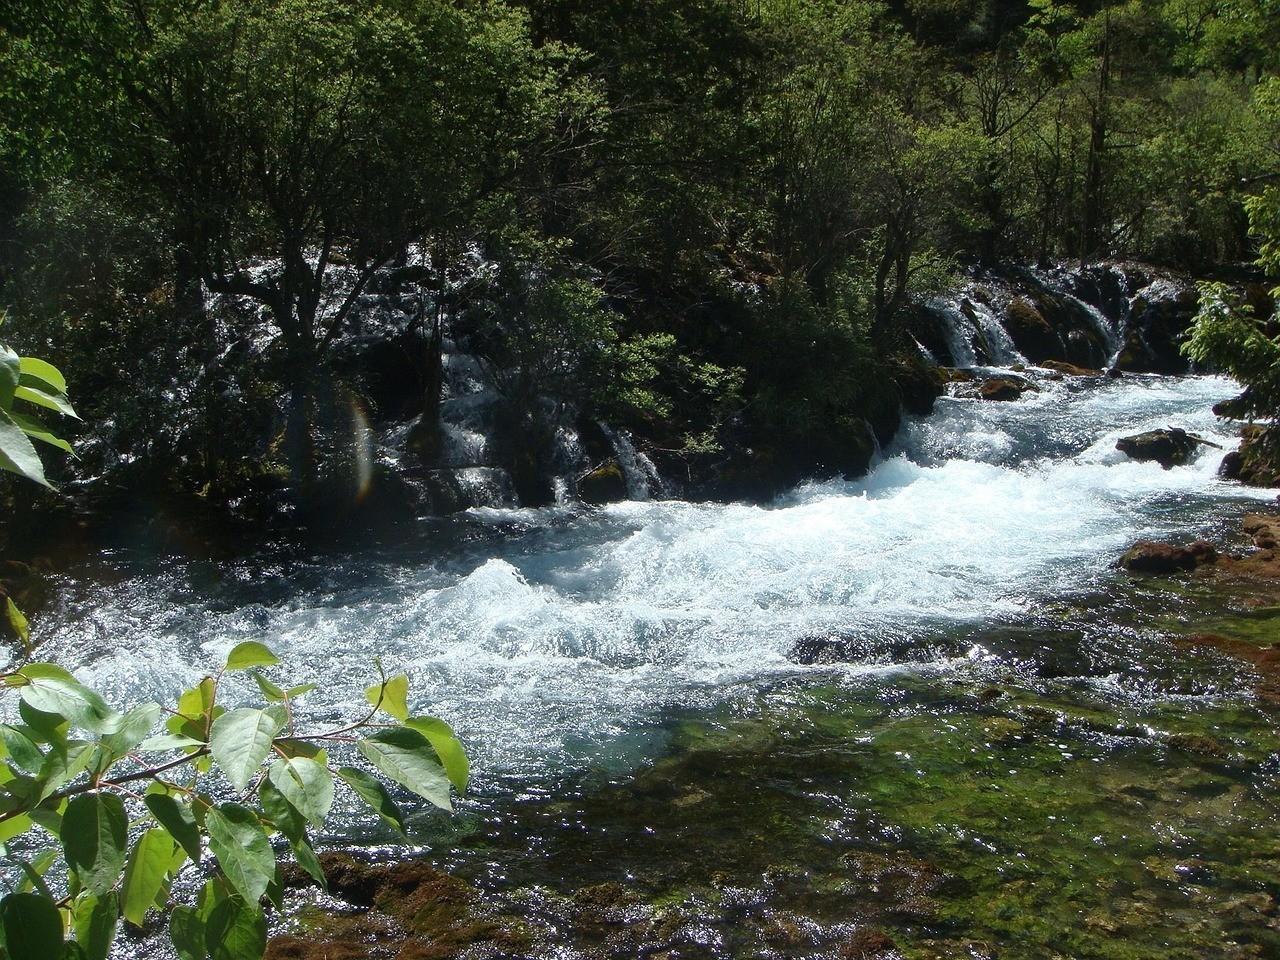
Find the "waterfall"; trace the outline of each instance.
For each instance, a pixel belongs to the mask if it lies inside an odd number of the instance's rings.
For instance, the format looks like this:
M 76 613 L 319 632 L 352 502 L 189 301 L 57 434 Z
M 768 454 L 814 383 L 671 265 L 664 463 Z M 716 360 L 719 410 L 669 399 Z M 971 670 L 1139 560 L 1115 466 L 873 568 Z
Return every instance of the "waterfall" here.
M 646 455 L 636 449 L 626 431 L 617 430 L 602 422 L 597 424 L 612 446 L 616 461 L 626 481 L 628 498 L 634 501 L 647 501 L 662 492 L 662 482 L 656 467 Z
M 996 366 L 1011 366 L 1027 362 L 1004 327 L 997 313 L 990 306 L 973 296 L 971 287 L 967 287 L 954 297 L 935 298 L 927 305 L 939 321 L 939 329 L 955 367 Z

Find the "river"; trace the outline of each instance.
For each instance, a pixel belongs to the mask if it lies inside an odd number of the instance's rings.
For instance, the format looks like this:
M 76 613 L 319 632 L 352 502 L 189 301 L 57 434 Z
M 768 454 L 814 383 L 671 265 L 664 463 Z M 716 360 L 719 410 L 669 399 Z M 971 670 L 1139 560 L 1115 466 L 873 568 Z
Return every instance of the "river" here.
M 384 550 L 304 556 L 286 548 L 226 565 L 122 550 L 62 575 L 55 611 L 41 623 L 41 656 L 67 665 L 117 700 L 172 699 L 246 638 L 265 642 L 285 660 L 282 678 L 322 682 L 306 701 L 308 714 L 322 720 L 357 715 L 377 655 L 386 669 L 410 674 L 412 709 L 446 718 L 469 746 L 475 786 L 454 817 L 421 813 L 416 841 L 535 926 L 530 956 L 656 956 L 659 947 L 546 930 L 570 890 L 618 880 L 684 918 L 670 957 L 831 956 L 869 923 L 910 956 L 1278 956 L 1273 899 L 1249 914 L 1240 901 L 1278 893 L 1259 873 L 1279 855 L 1273 799 L 1280 757 L 1272 723 L 1253 706 L 1247 675 L 1224 660 L 1173 653 L 1161 632 L 1196 617 L 1195 605 L 1131 590 L 1113 562 L 1134 539 L 1230 538 L 1241 513 L 1276 496 L 1215 479 L 1223 451 L 1206 446 L 1191 465 L 1166 470 L 1116 452 L 1119 436 L 1179 425 L 1229 449 L 1237 440 L 1209 407 L 1236 391 L 1221 378 L 1041 379 L 1039 391 L 1007 404 L 944 397 L 931 417 L 910 421 L 863 479 L 806 484 L 767 506 L 650 501 L 598 508 L 476 509 L 451 518 L 417 520 L 413 534 Z M 350 805 L 342 806 L 329 845 L 385 844 Z M 868 865 L 872 856 L 910 864 L 901 891 Z M 1168 746 L 1208 735 L 1226 751 L 1211 760 Z M 779 948 L 761 918 L 791 916 L 796 932 Z M 894 902 L 910 895 L 929 903 L 914 914 Z M 1134 807 L 1108 808 L 1131 785 Z M 1260 825 L 1267 843 L 1243 849 Z

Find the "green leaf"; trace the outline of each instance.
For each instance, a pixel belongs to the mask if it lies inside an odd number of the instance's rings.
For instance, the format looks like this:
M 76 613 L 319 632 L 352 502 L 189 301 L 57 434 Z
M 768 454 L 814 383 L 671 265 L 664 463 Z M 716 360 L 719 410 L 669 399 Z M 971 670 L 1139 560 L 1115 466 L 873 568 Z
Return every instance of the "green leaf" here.
M 134 708 L 123 717 L 117 730 L 102 741 L 112 758 L 119 758 L 131 752 L 140 745 L 158 721 L 162 711 L 158 703 L 145 703 Z
M 291 699 L 299 697 L 318 688 L 316 683 L 308 683 L 293 687 L 286 691 L 286 696 Z
M 58 909 L 52 900 L 35 893 L 14 893 L 0 899 L 0 926 L 3 930 L 8 960 L 50 960 L 61 957 L 64 947 L 62 919 Z
M 19 714 L 25 723 L 29 733 L 33 738 L 50 744 L 60 744 L 66 742 L 71 723 L 60 714 L 47 712 L 36 709 L 28 703 L 19 700 Z
M 62 819 L 62 840 L 68 866 L 75 871 L 83 888 L 95 895 L 105 894 L 114 886 L 124 866 L 126 853 L 128 819 L 122 800 L 113 794 L 92 793 L 78 795 L 70 800 Z
M 166 728 L 172 733 L 188 736 L 204 742 L 208 735 L 208 723 L 213 710 L 216 691 L 216 685 L 211 677 L 205 677 L 194 687 L 184 692 L 178 700 L 177 715 L 166 720 Z
M 72 780 L 87 768 L 97 752 L 97 747 L 93 744 L 78 741 L 67 745 L 65 749 L 57 747 L 51 748 L 39 773 L 38 777 L 42 785 L 38 799 L 43 800 L 50 796 L 65 784 Z
M 4 344 L 0 344 L 0 409 L 7 410 L 11 408 L 15 391 L 20 382 L 21 372 L 21 358 Z
M 275 875 L 275 859 L 269 842 L 257 814 L 245 807 L 232 803 L 226 803 L 215 809 L 207 812 L 206 821 L 210 848 L 227 880 L 246 902 L 256 904 Z
M 170 794 L 152 793 L 144 797 L 144 803 L 156 820 L 182 848 L 193 863 L 199 864 L 201 858 L 201 842 L 199 828 L 189 805 Z
M 343 767 L 338 769 L 337 773 L 378 815 L 385 822 L 401 834 L 405 834 L 405 826 L 402 813 L 381 782 L 364 771 L 351 767 Z
M 15 837 L 24 833 L 32 826 L 32 821 L 28 815 L 16 815 L 0 822 L 0 843 L 7 843 Z
M 282 662 L 264 644 L 254 641 L 245 641 L 234 647 L 228 655 L 224 669 L 232 671 L 248 669 L 254 667 L 270 666 Z
M 196 908 L 187 906 L 173 907 L 169 917 L 169 927 L 170 937 L 180 960 L 207 960 L 208 955 L 205 938 L 205 921 Z
M 267 925 L 265 915 L 256 898 L 243 902 L 232 897 L 219 903 L 208 918 L 205 934 L 205 941 L 209 949 L 209 960 L 261 960 L 266 948 L 267 936 Z
M 19 362 L 20 375 L 37 378 L 46 383 L 54 390 L 63 394 L 67 393 L 67 383 L 61 372 L 50 363 L 36 358 L 28 357 L 20 357 Z
M 285 837 L 291 841 L 305 837 L 306 819 L 285 797 L 272 783 L 269 778 L 260 784 L 259 796 L 263 812 L 266 816 Z
M 39 747 L 25 731 L 9 725 L 0 725 L 0 737 L 9 755 L 22 769 L 35 775 L 44 765 L 44 756 Z
M 24 375 L 21 379 L 21 383 L 14 392 L 14 399 L 21 399 L 39 406 L 54 410 L 64 415 L 77 419 L 80 418 L 64 393 L 47 389 L 47 385 L 35 378 Z
M 147 912 L 163 885 L 173 857 L 174 843 L 167 831 L 158 827 L 145 831 L 133 847 L 125 871 L 122 892 L 124 918 L 136 927 L 142 927 Z
M 243 791 L 270 751 L 272 742 L 284 725 L 282 718 L 265 710 L 249 708 L 237 708 L 214 721 L 211 729 L 209 747 L 213 757 L 237 791 Z
M 332 776 L 326 766 L 304 757 L 276 760 L 270 767 L 268 776 L 272 783 L 281 793 L 309 822 L 318 827 L 322 827 L 334 801 L 334 788 Z
M 159 752 L 180 749 L 190 749 L 204 746 L 203 741 L 180 734 L 167 733 L 148 738 L 138 745 L 138 750 L 145 752 Z
M 66 680 L 52 676 L 32 676 L 24 669 L 30 682 L 22 690 L 22 700 L 33 707 L 44 712 L 60 714 L 68 719 L 72 724 L 97 734 L 110 734 L 118 728 L 121 718 L 99 694 L 73 680 Z
M 402 673 L 380 683 L 368 687 L 365 692 L 366 698 L 370 704 L 381 709 L 398 720 L 403 721 L 408 717 L 407 699 L 408 689 L 408 677 Z
M 456 737 L 451 727 L 443 721 L 433 717 L 414 717 L 405 721 L 405 725 L 421 733 L 433 746 L 451 782 L 459 792 L 465 792 L 469 778 L 469 760 L 461 743 Z
M 72 924 L 76 940 L 87 960 L 107 960 L 117 927 L 120 913 L 119 899 L 113 891 L 102 897 L 82 896 L 74 902 L 72 917 Z
M 51 487 L 44 474 L 42 462 L 29 437 L 4 409 L 0 408 L 0 468 L 18 474 L 46 487 Z
M 313 849 L 306 839 L 302 838 L 291 842 L 291 848 L 298 863 L 321 888 L 327 888 L 327 879 L 324 873 L 323 867 Z
M 360 750 L 377 769 L 396 782 L 441 808 L 451 811 L 450 782 L 430 742 L 420 733 L 405 726 L 378 731 L 358 744 Z
M 261 675 L 261 673 L 255 671 L 251 674 L 265 698 L 269 702 L 283 702 L 286 698 L 286 692 Z
M 11 598 L 6 595 L 4 613 L 8 625 L 12 633 L 26 646 L 30 645 L 29 625 L 27 619 Z
M 74 455 L 74 451 L 70 443 L 54 434 L 40 421 L 34 417 L 14 411 L 9 411 L 10 418 L 30 437 Z

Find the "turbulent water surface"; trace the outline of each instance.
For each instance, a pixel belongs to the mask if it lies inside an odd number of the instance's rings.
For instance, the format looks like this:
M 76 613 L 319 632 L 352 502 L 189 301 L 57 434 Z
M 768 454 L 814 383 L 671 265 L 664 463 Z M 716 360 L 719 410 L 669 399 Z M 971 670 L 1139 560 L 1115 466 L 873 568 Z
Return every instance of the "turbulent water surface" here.
M 458 867 L 492 886 L 525 870 L 543 883 L 636 878 L 669 898 L 699 881 L 672 851 L 689 846 L 690 819 L 671 820 L 671 797 L 694 797 L 679 810 L 719 810 L 717 817 L 795 816 L 807 823 L 766 840 L 741 837 L 692 856 L 723 862 L 749 888 L 782 860 L 833 856 L 830 870 L 850 870 L 847 849 L 890 839 L 917 860 L 963 847 L 974 875 L 1013 870 L 1034 843 L 1058 844 L 1067 861 L 1092 856 L 1112 827 L 1083 824 L 1084 839 L 1016 832 L 1018 816 L 974 808 L 960 781 L 1030 765 L 1094 793 L 1163 771 L 1163 752 L 1126 752 L 1135 767 L 1116 768 L 1117 743 L 1141 729 L 1157 739 L 1208 711 L 1217 737 L 1252 743 L 1248 764 L 1225 781 L 1246 791 L 1253 820 L 1273 816 L 1257 780 L 1275 750 L 1254 732 L 1247 678 L 1217 663 L 1178 666 L 1148 628 L 1164 600 L 1140 611 L 1112 601 L 1118 553 L 1137 538 L 1225 536 L 1246 506 L 1275 497 L 1216 480 L 1222 450 L 1206 447 L 1191 465 L 1170 469 L 1130 461 L 1114 449 L 1120 435 L 1178 425 L 1230 449 L 1237 442 L 1209 408 L 1234 390 L 1226 380 L 1136 377 L 1049 382 L 1013 404 L 943 398 L 934 416 L 911 422 L 866 478 L 803 486 L 770 506 L 629 502 L 599 509 L 475 510 L 451 520 L 424 520 L 410 546 L 352 556 L 270 556 L 224 565 L 118 555 L 66 578 L 57 615 L 45 621 L 43 655 L 72 666 L 118 699 L 172 698 L 246 638 L 265 642 L 285 658 L 287 679 L 321 678 L 308 709 L 319 718 L 354 716 L 372 679 L 372 657 L 412 677 L 411 707 L 447 718 L 469 744 L 476 785 L 454 832 L 493 830 L 488 853 L 455 849 Z M 1029 956 L 1047 956 L 1031 934 L 1006 931 L 998 914 L 968 931 L 946 912 L 992 891 L 975 879 L 926 919 L 883 919 L 899 942 L 983 943 L 1002 936 L 1027 939 Z M 709 956 L 749 956 L 767 949 L 728 938 L 731 912 L 718 906 L 703 947 Z M 1185 851 L 1173 837 L 1125 854 L 1119 832 L 1107 855 L 1120 878 L 1126 856 L 1179 858 Z M 1047 739 L 990 733 L 989 722 L 1026 724 L 1046 708 L 1060 718 Z M 786 794 L 762 813 L 742 798 L 764 788 L 739 778 L 755 764 Z M 811 757 L 852 750 L 861 773 L 824 777 Z M 773 740 L 744 756 L 742 744 L 792 731 L 808 761 L 773 767 L 796 751 Z M 824 929 L 846 932 L 813 897 L 788 907 Z M 826 955 L 834 941 L 814 932 L 777 955 Z M 1161 956 L 1147 941 L 1154 921 L 1139 917 L 1136 956 Z M 664 800 L 645 802 L 636 784 L 665 775 Z M 547 835 L 568 825 L 595 837 L 586 848 Z M 1034 898 L 1008 906 L 1060 922 L 1058 914 Z M 1054 792 L 1038 779 L 1018 803 L 1021 811 Z M 681 764 L 697 751 L 719 758 L 700 774 Z M 423 836 L 450 847 L 441 820 L 426 819 Z M 943 795 L 917 794 L 921 778 L 938 778 Z M 548 821 L 548 802 L 578 798 Z M 1251 826 L 1232 820 L 1221 846 Z M 1137 898 L 1140 907 L 1167 914 L 1159 900 Z M 331 841 L 353 842 L 343 819 Z M 950 810 L 945 783 L 959 775 Z M 991 743 L 1008 736 L 1004 757 Z M 1084 907 L 1065 914 L 1084 924 Z

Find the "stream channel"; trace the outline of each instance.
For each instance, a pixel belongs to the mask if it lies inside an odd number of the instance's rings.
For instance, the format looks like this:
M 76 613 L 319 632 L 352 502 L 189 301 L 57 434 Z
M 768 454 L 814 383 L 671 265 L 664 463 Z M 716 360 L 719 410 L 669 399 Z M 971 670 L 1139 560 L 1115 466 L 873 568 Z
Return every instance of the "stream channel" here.
M 419 521 L 414 536 L 382 550 L 300 557 L 294 548 L 225 564 L 116 552 L 61 576 L 54 611 L 43 620 L 41 657 L 65 664 L 118 701 L 171 700 L 246 638 L 265 642 L 285 660 L 278 681 L 321 680 L 306 709 L 320 721 L 358 716 L 374 659 L 411 675 L 411 708 L 447 719 L 469 747 L 474 785 L 453 816 L 422 810 L 413 817 L 415 851 L 475 887 L 495 919 L 519 928 L 517 955 L 536 957 L 846 957 L 1155 958 L 1280 956 L 1279 731 L 1253 698 L 1249 669 L 1223 656 L 1175 648 L 1170 632 L 1192 632 L 1213 612 L 1186 582 L 1148 588 L 1112 566 L 1137 538 L 1238 542 L 1239 517 L 1276 497 L 1215 479 L 1223 451 L 1207 448 L 1184 468 L 1132 462 L 1114 449 L 1118 436 L 1177 425 L 1231 448 L 1237 439 L 1209 406 L 1237 391 L 1225 379 L 1133 377 L 1053 381 L 1009 404 L 943 397 L 932 417 L 911 421 L 864 479 L 804 485 L 769 506 L 652 501 L 593 508 L 485 509 Z M 325 845 L 407 855 L 347 797 Z M 301 902 L 289 923 L 323 937 L 324 898 Z M 463 956 L 495 956 L 494 948 L 456 946 Z

